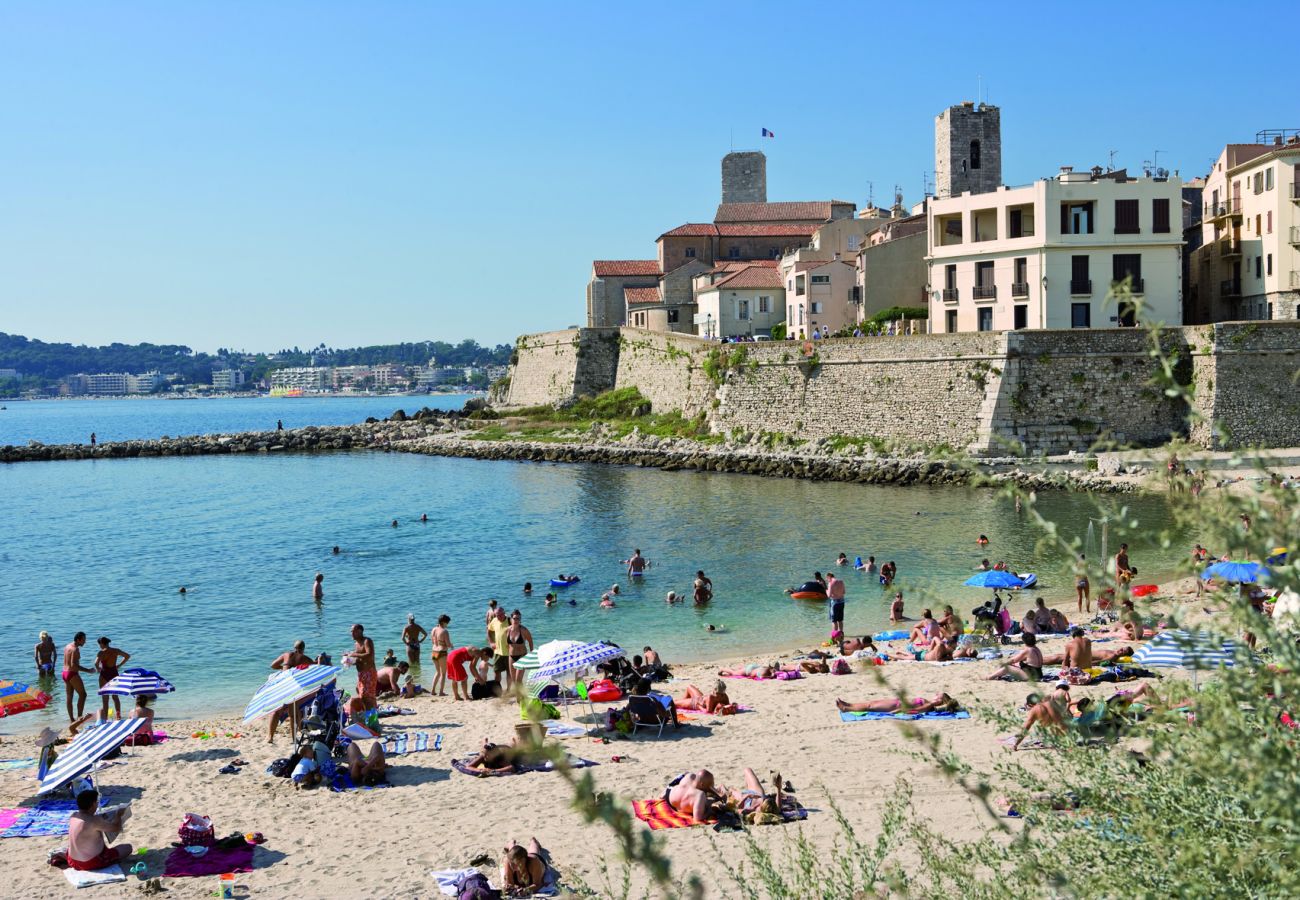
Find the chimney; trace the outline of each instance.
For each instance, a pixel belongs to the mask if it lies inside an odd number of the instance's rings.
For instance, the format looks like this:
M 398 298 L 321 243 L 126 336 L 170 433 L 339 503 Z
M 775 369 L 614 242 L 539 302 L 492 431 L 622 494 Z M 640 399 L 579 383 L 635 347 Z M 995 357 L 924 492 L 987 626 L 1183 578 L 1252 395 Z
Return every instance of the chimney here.
M 1274 137 L 1273 145 L 1279 147 L 1283 145 L 1283 139 L 1281 135 L 1278 135 Z

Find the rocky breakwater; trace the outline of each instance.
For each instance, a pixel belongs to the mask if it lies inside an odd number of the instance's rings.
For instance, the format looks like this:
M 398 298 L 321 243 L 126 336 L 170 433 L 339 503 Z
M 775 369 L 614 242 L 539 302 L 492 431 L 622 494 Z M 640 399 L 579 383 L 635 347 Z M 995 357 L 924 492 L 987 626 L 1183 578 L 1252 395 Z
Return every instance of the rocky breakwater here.
M 50 445 L 34 442 L 23 445 L 0 446 L 0 463 L 66 460 L 139 458 L 252 453 L 304 453 L 353 450 L 397 450 L 407 443 L 441 434 L 452 433 L 465 427 L 461 413 L 425 409 L 409 417 L 401 409 L 385 420 L 368 419 L 365 423 L 339 426 L 311 426 L 298 429 L 171 437 L 101 443 L 94 447 L 87 444 Z
M 826 439 L 796 446 L 777 447 L 756 434 L 718 444 L 640 434 L 636 429 L 620 439 L 610 439 L 596 425 L 589 433 L 575 432 L 550 441 L 480 440 L 465 432 L 435 434 L 393 448 L 406 452 L 489 460 L 613 464 L 676 470 L 706 471 L 865 484 L 998 484 L 1010 481 L 1030 490 L 1058 489 L 1121 492 L 1137 490 L 1131 481 L 1115 480 L 1087 471 L 1081 459 L 1076 463 L 1037 464 L 1021 458 L 984 458 L 977 461 L 950 461 L 917 454 L 904 456 L 873 453 L 857 447 L 838 447 Z

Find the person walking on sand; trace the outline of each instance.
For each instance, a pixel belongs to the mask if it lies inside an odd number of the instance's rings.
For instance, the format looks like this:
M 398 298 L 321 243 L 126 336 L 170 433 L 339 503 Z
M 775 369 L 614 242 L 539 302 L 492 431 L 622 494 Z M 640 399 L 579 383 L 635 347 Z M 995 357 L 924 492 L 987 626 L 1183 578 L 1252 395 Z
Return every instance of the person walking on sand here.
M 1122 543 L 1115 557 L 1115 573 L 1117 582 L 1121 589 L 1126 589 L 1136 572 L 1129 559 L 1127 543 Z
M 837 577 L 833 572 L 827 572 L 827 593 L 830 604 L 829 616 L 831 624 L 832 637 L 843 634 L 844 624 L 845 582 Z
M 357 679 L 356 690 L 363 707 L 368 711 L 376 708 L 378 688 L 374 645 L 373 640 L 365 636 L 363 626 L 358 623 L 351 628 L 351 635 L 354 640 L 354 650 L 344 654 L 345 661 L 349 659 L 355 664 L 357 671 Z
M 406 647 L 408 664 L 414 668 L 420 666 L 420 644 L 428 635 L 424 628 L 416 623 L 414 613 L 408 613 L 407 623 L 402 632 L 401 638 Z
M 312 589 L 312 596 L 314 601 L 319 602 L 323 601 L 323 579 L 324 577 L 322 573 L 317 573 L 315 577 Z
M 97 640 L 100 648 L 96 656 L 95 668 L 98 672 L 99 687 L 102 688 L 118 675 L 119 666 L 130 659 L 130 654 L 112 647 L 109 637 L 102 637 Z M 107 720 L 110 697 L 106 695 L 102 697 L 102 706 L 100 715 L 101 721 Z M 118 696 L 111 697 L 117 719 L 121 719 L 121 702 Z
M 446 685 L 448 669 L 448 656 L 453 648 L 448 627 L 452 619 L 447 614 L 443 614 L 438 617 L 437 623 L 430 636 L 431 650 L 431 656 L 435 669 L 435 674 L 430 691 L 431 695 L 446 696 Z
M 38 641 L 34 647 L 34 656 L 38 677 L 49 677 L 53 675 L 54 667 L 54 659 L 57 648 L 53 639 L 47 631 L 40 631 Z
M 80 648 L 86 643 L 86 633 L 78 631 L 74 636 L 73 641 L 64 647 L 61 678 L 64 683 L 69 721 L 74 723 L 83 717 L 86 700 L 86 690 L 80 673 L 95 673 L 94 669 L 81 666 Z M 73 696 L 77 696 L 77 709 L 75 717 L 73 713 Z

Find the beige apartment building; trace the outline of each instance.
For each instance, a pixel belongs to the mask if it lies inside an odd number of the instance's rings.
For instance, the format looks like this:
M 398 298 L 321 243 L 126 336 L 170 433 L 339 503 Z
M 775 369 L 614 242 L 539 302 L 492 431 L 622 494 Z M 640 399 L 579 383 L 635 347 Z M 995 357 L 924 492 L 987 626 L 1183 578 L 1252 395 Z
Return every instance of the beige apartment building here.
M 785 312 L 786 334 L 797 339 L 812 336 L 814 330 L 825 329 L 832 333 L 857 323 L 857 307 L 855 303 L 855 269 L 852 263 L 844 259 L 798 261 L 788 257 L 783 259 L 780 271 L 782 284 L 785 289 Z
M 1106 174 L 1098 168 L 1083 173 L 1064 166 L 1058 176 L 1024 186 L 930 200 L 927 211 L 927 255 L 930 331 L 940 333 L 1021 329 L 1121 327 L 1138 323 L 1134 305 L 1117 303 L 1111 296 L 1112 286 L 1129 278 L 1134 297 L 1141 298 L 1141 319 L 1171 325 L 1182 325 L 1182 276 L 1181 181 L 1176 178 L 1130 178 L 1123 170 Z
M 772 327 L 784 320 L 785 308 L 781 273 L 773 266 L 760 263 L 751 265 L 734 264 L 719 271 L 702 274 L 695 279 L 696 311 L 693 319 L 697 335 L 710 338 L 770 336 Z
M 1259 132 L 1256 144 L 1227 144 L 1207 177 L 1202 194 L 1202 245 L 1194 252 L 1190 270 L 1189 301 L 1191 322 L 1206 323 L 1229 320 L 1300 319 L 1300 131 Z

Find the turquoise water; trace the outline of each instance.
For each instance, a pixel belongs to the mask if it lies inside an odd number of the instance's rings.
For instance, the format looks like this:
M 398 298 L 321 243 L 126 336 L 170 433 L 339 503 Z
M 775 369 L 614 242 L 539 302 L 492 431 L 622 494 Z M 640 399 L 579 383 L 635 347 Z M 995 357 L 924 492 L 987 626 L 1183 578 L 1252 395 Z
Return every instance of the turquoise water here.
M 367 417 L 384 418 L 400 408 L 412 413 L 424 406 L 434 409 L 460 409 L 469 395 L 437 394 L 427 396 L 287 397 L 241 397 L 198 399 L 164 399 L 160 398 L 22 401 L 0 401 L 0 441 L 0 445 L 22 445 L 32 440 L 47 444 L 88 443 L 92 431 L 101 442 L 275 429 L 278 419 L 289 429 L 313 425 L 338 425 L 362 423 Z
M 1042 593 L 1053 605 L 1073 600 L 1064 554 L 1039 545 L 1040 535 L 1000 497 L 963 488 L 865 486 L 602 466 L 473 461 L 401 454 L 341 453 L 290 457 L 246 456 L 28 463 L 0 467 L 0 610 L 0 677 L 32 678 L 31 650 L 40 629 L 50 630 L 61 648 L 76 630 L 104 636 L 176 683 L 177 693 L 160 701 L 161 716 L 242 709 L 279 653 L 301 637 L 311 653 L 346 651 L 350 625 L 362 621 L 380 649 L 395 647 L 408 610 L 428 628 L 446 611 L 456 643 L 482 642 L 485 601 L 492 596 L 519 608 L 536 639 L 610 639 L 633 649 L 652 643 L 671 662 L 733 655 L 823 639 L 827 632 L 825 605 L 788 600 L 781 591 L 832 565 L 837 552 L 896 560 L 911 616 L 928 597 L 969 610 L 988 593 L 959 586 L 985 554 L 1042 575 Z M 849 571 L 849 632 L 884 628 L 889 597 L 873 579 Z M 1087 497 L 1050 492 L 1039 505 L 1069 535 L 1082 537 L 1096 511 Z M 530 600 L 520 594 L 523 581 L 541 585 L 560 571 L 580 573 L 583 583 L 562 593 L 579 604 L 544 608 L 541 590 Z M 667 590 L 688 591 L 695 569 L 704 568 L 715 581 L 716 599 L 707 610 L 664 604 Z M 1128 538 L 1144 576 L 1172 569 L 1187 543 L 1179 535 L 1173 549 L 1160 552 L 1141 539 Z M 1168 515 L 1160 499 L 1129 500 L 1129 512 L 1147 532 L 1162 527 Z M 653 563 L 644 584 L 629 586 L 619 562 L 638 546 Z M 6 729 L 35 727 L 64 715 L 58 683 L 51 709 L 6 723 Z M 616 581 L 625 588 L 615 610 L 598 609 L 599 593 Z M 326 602 L 314 606 L 309 589 L 315 572 L 325 573 Z M 984 553 L 973 542 L 981 531 L 993 540 Z M 706 633 L 704 623 L 725 624 L 726 633 Z

